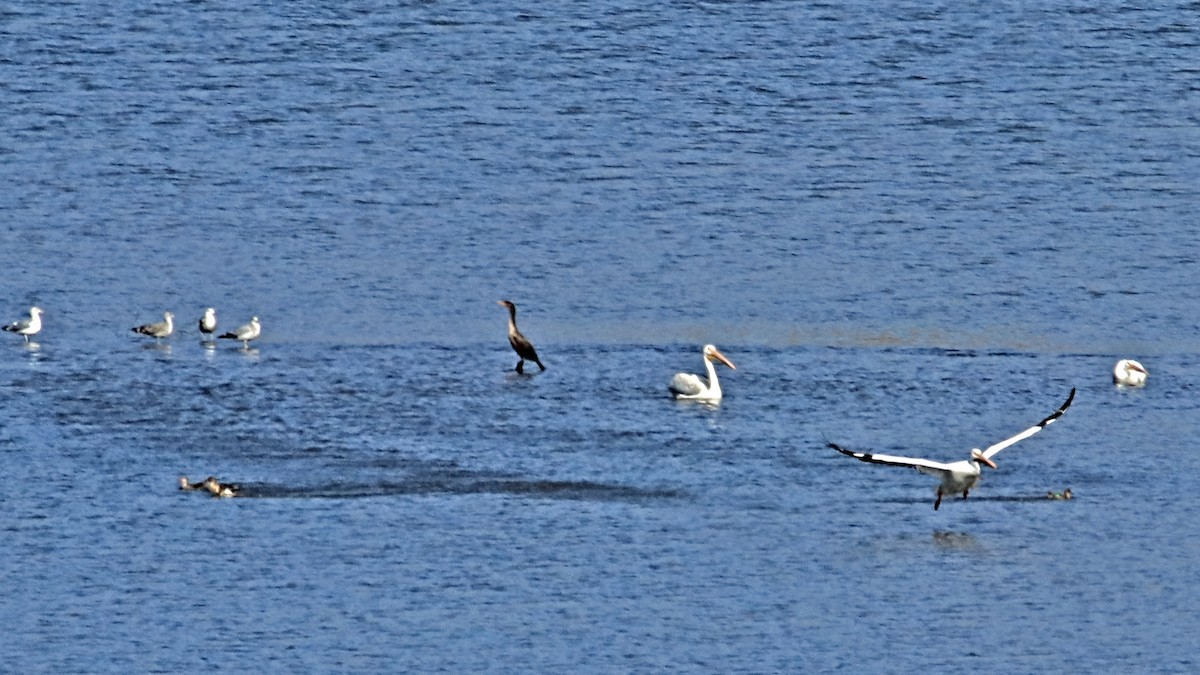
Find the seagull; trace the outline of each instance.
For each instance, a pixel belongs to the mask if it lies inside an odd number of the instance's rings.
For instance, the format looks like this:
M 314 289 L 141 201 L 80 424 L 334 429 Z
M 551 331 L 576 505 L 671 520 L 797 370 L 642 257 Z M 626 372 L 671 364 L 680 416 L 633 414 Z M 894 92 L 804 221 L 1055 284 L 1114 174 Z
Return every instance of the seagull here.
M 952 495 L 961 492 L 964 500 L 979 481 L 982 463 L 994 469 L 998 468 L 990 458 L 1000 451 L 1035 434 L 1059 418 L 1072 403 L 1075 393 L 1074 387 L 1060 408 L 1037 424 L 1018 434 L 982 450 L 972 448 L 970 459 L 951 463 L 944 463 L 924 459 L 893 456 L 851 451 L 830 442 L 827 446 L 841 453 L 866 462 L 909 467 L 930 475 L 940 478 L 934 509 L 938 509 L 944 495 Z
M 509 310 L 508 335 L 510 344 L 520 359 L 514 371 L 523 375 L 525 361 L 530 360 L 536 363 L 543 372 L 546 368 L 540 360 L 532 343 L 516 328 L 516 305 L 507 300 L 501 300 L 496 303 L 505 307 Z
M 157 339 L 170 336 L 173 332 L 174 327 L 173 322 L 174 314 L 168 311 L 163 314 L 164 320 L 165 321 L 138 326 L 131 329 L 133 332 L 153 337 Z
M 24 336 L 26 342 L 29 342 L 29 337 L 39 333 L 42 328 L 42 324 L 41 317 L 44 312 L 41 308 L 35 306 L 30 308 L 30 317 L 27 319 L 20 320 L 3 327 L 4 331 L 16 333 Z
M 217 323 L 215 308 L 209 307 L 205 311 L 203 316 L 198 323 L 199 329 L 202 334 L 209 336 L 216 331 Z
M 243 342 L 244 347 L 248 347 L 249 341 L 256 339 L 261 335 L 261 327 L 258 316 L 253 316 L 249 323 L 241 326 L 233 331 L 222 334 L 218 337 L 225 339 L 232 339 L 239 340 Z
M 1113 380 L 1114 384 L 1135 387 L 1140 387 L 1144 386 L 1149 372 L 1138 361 L 1129 359 L 1122 359 L 1116 363 L 1113 372 Z
M 713 402 L 721 400 L 723 395 L 713 362 L 718 361 L 736 371 L 736 366 L 728 359 L 712 344 L 704 345 L 702 352 L 708 376 L 708 384 L 701 380 L 697 375 L 685 373 L 677 373 L 669 385 L 669 390 L 677 400 L 696 400 Z

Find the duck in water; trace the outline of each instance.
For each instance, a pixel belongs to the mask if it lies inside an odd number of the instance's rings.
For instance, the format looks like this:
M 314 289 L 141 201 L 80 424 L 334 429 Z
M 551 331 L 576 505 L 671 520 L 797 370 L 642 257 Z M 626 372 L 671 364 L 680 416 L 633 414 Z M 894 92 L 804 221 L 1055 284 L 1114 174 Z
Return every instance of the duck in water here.
M 241 491 L 240 485 L 231 483 L 220 483 L 215 476 L 209 476 L 200 485 L 211 493 L 215 497 L 225 498 L 238 496 Z

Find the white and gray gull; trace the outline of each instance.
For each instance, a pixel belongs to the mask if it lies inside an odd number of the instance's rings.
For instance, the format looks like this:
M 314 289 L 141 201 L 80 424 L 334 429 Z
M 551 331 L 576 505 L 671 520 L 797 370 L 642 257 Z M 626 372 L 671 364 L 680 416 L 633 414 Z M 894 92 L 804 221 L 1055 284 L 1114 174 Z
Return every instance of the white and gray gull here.
M 210 336 L 216 331 L 217 323 L 215 308 L 209 306 L 205 311 L 203 316 L 199 320 L 198 325 L 200 332 L 206 336 Z
M 172 334 L 174 329 L 173 322 L 174 314 L 168 311 L 163 314 L 164 321 L 142 325 L 130 329 L 136 333 L 149 336 L 158 339 L 167 337 Z
M 30 314 L 29 318 L 20 320 L 3 327 L 4 331 L 15 333 L 24 336 L 26 342 L 28 342 L 30 337 L 39 333 L 42 328 L 42 324 L 41 317 L 44 311 L 40 308 L 35 306 L 30 308 Z
M 261 326 L 259 317 L 255 316 L 251 318 L 250 322 L 237 328 L 236 330 L 225 333 L 219 336 L 221 339 L 232 339 L 242 341 L 244 347 L 248 347 L 249 342 L 258 338 L 261 334 Z

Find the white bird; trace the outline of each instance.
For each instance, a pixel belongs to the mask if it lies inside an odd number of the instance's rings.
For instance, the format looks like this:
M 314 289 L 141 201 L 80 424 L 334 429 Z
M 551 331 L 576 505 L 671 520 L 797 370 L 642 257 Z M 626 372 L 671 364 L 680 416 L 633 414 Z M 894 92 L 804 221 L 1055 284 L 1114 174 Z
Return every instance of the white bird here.
M 713 345 L 704 345 L 703 351 L 704 361 L 708 377 L 707 384 L 696 375 L 685 373 L 677 373 L 669 385 L 669 389 L 674 398 L 681 400 L 696 400 L 713 402 L 721 400 L 723 395 L 713 361 L 719 361 L 735 371 L 737 367 L 728 359 Z
M 24 336 L 26 342 L 29 342 L 30 337 L 40 332 L 42 328 L 41 316 L 44 311 L 40 308 L 35 306 L 30 308 L 30 317 L 27 319 L 20 320 L 3 327 L 4 331 L 16 333 Z
M 1144 386 L 1149 372 L 1138 361 L 1129 359 L 1122 359 L 1116 363 L 1113 372 L 1113 380 L 1114 384 L 1135 387 L 1140 387 Z
M 173 322 L 174 314 L 168 311 L 163 314 L 164 321 L 138 326 L 131 329 L 133 332 L 153 337 L 157 339 L 168 337 L 173 333 Z
M 940 479 L 934 509 L 938 509 L 944 495 L 952 495 L 961 492 L 965 500 L 969 491 L 975 487 L 981 475 L 981 463 L 996 469 L 996 464 L 990 459 L 998 452 L 1033 435 L 1059 418 L 1072 403 L 1075 393 L 1074 387 L 1067 399 L 1058 410 L 1032 427 L 1020 433 L 983 450 L 971 449 L 971 459 L 950 463 L 943 463 L 924 459 L 856 452 L 845 449 L 833 443 L 828 443 L 828 446 L 844 454 L 866 462 L 909 467 Z
M 202 334 L 209 336 L 214 333 L 217 327 L 217 322 L 215 308 L 209 307 L 205 310 L 203 317 L 199 321 L 199 329 Z
M 258 316 L 253 316 L 249 323 L 241 326 L 235 330 L 218 336 L 224 339 L 235 339 L 243 342 L 244 347 L 248 347 L 249 341 L 256 339 L 261 335 L 261 327 Z

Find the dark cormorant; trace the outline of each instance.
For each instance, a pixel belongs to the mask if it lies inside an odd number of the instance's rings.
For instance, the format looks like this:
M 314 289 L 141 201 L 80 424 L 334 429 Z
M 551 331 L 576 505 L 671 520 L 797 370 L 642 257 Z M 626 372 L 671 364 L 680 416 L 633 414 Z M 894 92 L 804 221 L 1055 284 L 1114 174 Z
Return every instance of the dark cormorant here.
M 535 362 L 543 372 L 546 368 L 540 360 L 532 343 L 517 329 L 516 320 L 516 306 L 508 300 L 496 301 L 509 310 L 508 335 L 510 344 L 520 359 L 515 369 L 517 373 L 523 373 L 525 359 Z

